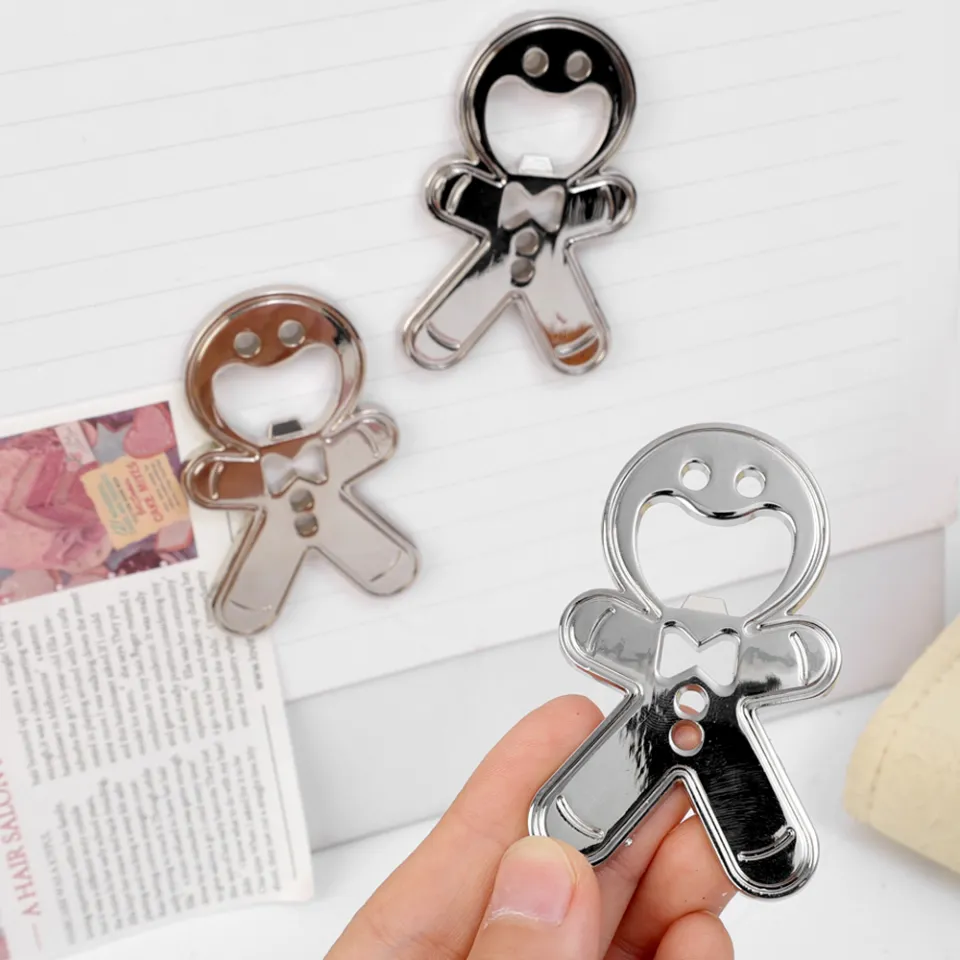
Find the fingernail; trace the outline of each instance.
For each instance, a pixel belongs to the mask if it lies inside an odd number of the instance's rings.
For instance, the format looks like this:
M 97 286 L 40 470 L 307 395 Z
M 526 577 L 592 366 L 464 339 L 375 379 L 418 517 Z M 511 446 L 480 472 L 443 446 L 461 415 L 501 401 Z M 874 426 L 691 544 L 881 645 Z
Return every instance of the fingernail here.
M 576 878 L 575 871 L 563 848 L 557 841 L 547 838 L 528 837 L 514 844 L 505 854 L 500 865 L 490 903 L 489 922 L 508 917 L 525 919 L 552 926 L 559 926 L 566 917 L 572 897 Z

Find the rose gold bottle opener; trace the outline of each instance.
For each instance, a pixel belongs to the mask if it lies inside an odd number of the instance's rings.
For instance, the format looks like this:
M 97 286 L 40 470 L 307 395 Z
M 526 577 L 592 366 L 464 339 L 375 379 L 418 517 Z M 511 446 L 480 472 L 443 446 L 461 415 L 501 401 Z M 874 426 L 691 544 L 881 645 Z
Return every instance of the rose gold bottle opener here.
M 186 391 L 191 410 L 215 442 L 185 465 L 182 481 L 189 498 L 203 508 L 246 512 L 248 518 L 211 596 L 214 615 L 224 630 L 243 635 L 257 634 L 276 621 L 308 549 L 318 551 L 354 583 L 373 595 L 388 596 L 407 588 L 415 578 L 419 562 L 415 546 L 355 493 L 354 483 L 393 456 L 399 434 L 395 422 L 383 412 L 356 408 L 364 374 L 364 354 L 358 335 L 347 319 L 331 306 L 306 294 L 278 292 L 251 296 L 227 308 L 203 329 L 190 352 L 186 369 Z M 319 345 L 332 349 L 339 361 L 340 383 L 336 406 L 323 423 L 305 424 L 294 418 L 271 424 L 268 438 L 259 445 L 239 434 L 223 417 L 214 396 L 214 379 L 225 366 L 238 363 L 263 368 L 284 362 L 301 350 Z

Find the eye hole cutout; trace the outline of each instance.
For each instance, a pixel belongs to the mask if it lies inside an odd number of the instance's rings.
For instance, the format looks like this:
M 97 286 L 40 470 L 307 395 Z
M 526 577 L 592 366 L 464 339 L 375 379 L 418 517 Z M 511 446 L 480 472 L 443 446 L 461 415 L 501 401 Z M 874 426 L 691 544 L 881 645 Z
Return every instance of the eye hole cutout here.
M 698 722 L 684 719 L 679 721 L 672 726 L 669 735 L 670 746 L 676 754 L 682 757 L 692 757 L 701 751 L 705 738 L 703 729 Z
M 592 61 L 588 55 L 582 51 L 577 50 L 570 54 L 567 59 L 565 65 L 565 72 L 568 78 L 573 82 L 580 83 L 586 80 L 591 75 L 593 67 Z
M 292 349 L 297 347 L 305 341 L 305 331 L 301 322 L 294 319 L 288 319 L 281 322 L 278 332 L 279 340 L 288 348 Z
M 522 67 L 527 76 L 533 78 L 538 78 L 543 76 L 549 68 L 549 58 L 546 52 L 542 48 L 535 46 L 531 46 L 525 52 L 522 59 Z
M 709 696 L 705 689 L 698 684 L 686 684 L 677 690 L 674 699 L 674 711 L 677 717 L 681 720 L 698 721 L 704 718 L 709 708 L 710 701 Z
M 684 464 L 680 471 L 680 479 L 683 486 L 693 492 L 699 492 L 706 488 L 710 481 L 711 473 L 709 466 L 704 462 L 698 459 L 691 459 Z
M 738 493 L 746 499 L 756 499 L 763 493 L 766 486 L 766 477 L 757 467 L 749 466 L 740 470 L 735 477 L 735 486 Z
M 261 346 L 261 340 L 257 334 L 249 330 L 245 330 L 240 332 L 235 336 L 233 345 L 235 353 L 243 359 L 252 359 L 260 352 Z

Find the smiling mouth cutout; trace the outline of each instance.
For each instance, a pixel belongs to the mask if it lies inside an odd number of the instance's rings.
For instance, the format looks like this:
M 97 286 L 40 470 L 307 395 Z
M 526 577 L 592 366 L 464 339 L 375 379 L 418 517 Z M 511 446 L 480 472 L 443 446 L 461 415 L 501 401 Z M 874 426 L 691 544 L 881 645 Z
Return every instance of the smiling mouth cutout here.
M 485 113 L 489 141 L 494 156 L 508 172 L 520 175 L 566 178 L 572 175 L 592 158 L 600 147 L 609 128 L 613 104 L 607 91 L 597 84 L 589 82 L 568 93 L 558 95 L 538 90 L 517 76 L 498 79 L 491 89 Z
M 277 442 L 306 433 L 326 420 L 335 404 L 340 387 L 340 369 L 333 351 L 321 345 L 309 345 L 292 354 L 289 358 L 268 367 L 256 367 L 240 362 L 229 363 L 219 370 L 213 380 L 214 395 L 221 417 L 242 438 L 252 443 Z

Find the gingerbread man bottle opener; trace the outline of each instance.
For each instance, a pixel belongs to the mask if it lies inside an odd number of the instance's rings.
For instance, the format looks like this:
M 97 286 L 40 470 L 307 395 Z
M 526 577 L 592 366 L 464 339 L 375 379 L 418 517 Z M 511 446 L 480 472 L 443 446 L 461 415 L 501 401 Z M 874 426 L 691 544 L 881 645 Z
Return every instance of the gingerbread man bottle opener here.
M 471 66 L 460 98 L 459 121 L 469 158 L 442 164 L 428 177 L 426 203 L 435 217 L 470 235 L 474 242 L 406 323 L 402 339 L 409 356 L 426 369 L 443 370 L 462 360 L 510 304 L 515 304 L 548 361 L 558 370 L 569 374 L 585 373 L 604 360 L 609 340 L 608 326 L 575 256 L 575 244 L 621 229 L 631 217 L 635 203 L 635 188 L 624 176 L 602 169 L 627 134 L 636 103 L 634 78 L 627 59 L 610 37 L 587 23 L 563 17 L 544 17 L 521 23 L 494 39 Z M 610 113 L 607 129 L 593 156 L 569 177 L 555 176 L 549 158 L 525 157 L 515 173 L 493 153 L 484 115 L 493 85 L 506 78 L 517 78 L 538 90 L 562 96 L 590 84 L 599 86 L 609 97 Z
M 271 293 L 250 297 L 230 307 L 206 326 L 192 348 L 186 368 L 186 392 L 193 413 L 216 443 L 185 466 L 182 480 L 189 497 L 203 508 L 246 512 L 248 519 L 212 595 L 212 608 L 224 630 L 250 636 L 267 628 L 277 618 L 307 551 L 316 550 L 356 584 L 373 595 L 388 596 L 411 585 L 419 563 L 415 547 L 357 495 L 353 484 L 392 456 L 397 442 L 397 426 L 384 412 L 356 408 L 364 374 L 364 355 L 358 335 L 347 319 L 326 303 L 298 293 Z M 320 345 L 335 352 L 340 372 L 339 397 L 325 423 L 311 424 L 291 419 L 271 425 L 267 440 L 258 444 L 240 435 L 223 417 L 214 396 L 214 378 L 224 366 L 240 363 L 262 368 L 278 364 L 302 350 Z
M 806 467 L 771 439 L 735 426 L 701 425 L 665 435 L 640 452 L 625 468 L 610 493 L 603 519 L 604 552 L 620 591 L 592 591 L 577 598 L 563 614 L 560 629 L 562 649 L 577 667 L 625 692 L 626 697 L 537 794 L 530 810 L 530 832 L 567 840 L 596 864 L 606 859 L 624 842 L 672 784 L 682 780 L 730 880 L 747 895 L 775 899 L 797 890 L 810 878 L 818 859 L 817 838 L 757 718 L 758 707 L 819 697 L 833 686 L 840 668 L 839 646 L 824 625 L 794 615 L 817 583 L 828 554 L 828 520 L 824 498 Z M 795 547 L 787 572 L 773 595 L 745 617 L 728 615 L 722 601 L 695 600 L 680 608 L 668 608 L 653 593 L 642 574 L 636 544 L 639 521 L 652 504 L 673 501 L 697 518 L 718 525 L 744 523 L 764 513 L 781 518 L 792 532 Z M 702 668 L 705 654 L 720 643 L 735 651 L 724 677 Z M 680 666 L 665 667 L 664 645 L 679 638 L 688 651 Z

